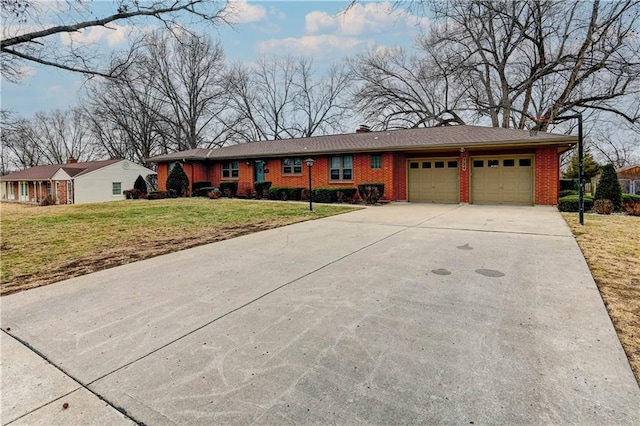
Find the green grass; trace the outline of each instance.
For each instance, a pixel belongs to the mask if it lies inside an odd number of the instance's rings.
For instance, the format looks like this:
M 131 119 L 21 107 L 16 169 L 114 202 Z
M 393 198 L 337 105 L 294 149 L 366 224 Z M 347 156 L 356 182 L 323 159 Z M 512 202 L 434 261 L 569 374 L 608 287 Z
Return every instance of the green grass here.
M 0 279 L 2 294 L 46 284 L 97 270 L 248 233 L 351 211 L 354 207 L 314 204 L 314 212 L 309 212 L 307 204 L 223 199 L 213 200 L 202 198 L 184 198 L 163 200 L 133 200 L 96 204 L 42 207 L 2 203 L 1 208 L 1 229 L 2 233 Z

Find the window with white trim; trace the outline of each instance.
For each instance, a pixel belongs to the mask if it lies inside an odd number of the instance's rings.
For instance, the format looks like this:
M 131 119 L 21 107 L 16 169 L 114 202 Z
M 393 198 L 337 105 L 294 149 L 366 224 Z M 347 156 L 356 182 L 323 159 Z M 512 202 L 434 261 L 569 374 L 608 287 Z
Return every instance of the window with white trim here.
M 380 154 L 372 154 L 370 159 L 371 161 L 371 169 L 381 169 L 382 167 L 382 155 Z
M 302 175 L 302 158 L 286 158 L 282 160 L 282 175 Z
M 112 182 L 112 195 L 114 196 L 118 196 L 122 195 L 122 187 L 121 182 Z
M 223 163 L 222 170 L 222 178 L 238 178 L 239 176 L 239 162 L 237 161 L 231 161 Z
M 330 180 L 332 181 L 353 180 L 353 156 L 349 155 L 344 156 L 338 156 L 330 157 Z

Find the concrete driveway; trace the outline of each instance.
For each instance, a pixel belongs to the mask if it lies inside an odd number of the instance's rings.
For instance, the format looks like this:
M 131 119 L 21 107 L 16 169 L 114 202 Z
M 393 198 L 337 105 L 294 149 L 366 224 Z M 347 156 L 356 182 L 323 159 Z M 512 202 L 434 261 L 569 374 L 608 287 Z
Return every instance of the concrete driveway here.
M 640 392 L 581 252 L 563 220 L 554 208 L 394 204 L 253 234 L 128 265 L 2 298 L 2 424 L 258 424 L 279 423 L 578 424 L 640 424 Z

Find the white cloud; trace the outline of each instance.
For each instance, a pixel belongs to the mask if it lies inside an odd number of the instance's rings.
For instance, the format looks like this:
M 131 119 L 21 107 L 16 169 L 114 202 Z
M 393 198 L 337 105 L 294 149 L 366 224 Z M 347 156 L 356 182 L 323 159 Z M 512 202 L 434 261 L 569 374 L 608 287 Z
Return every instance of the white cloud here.
M 252 5 L 246 0 L 234 0 L 229 2 L 228 6 L 228 10 L 230 14 L 230 21 L 239 24 L 257 22 L 263 20 L 267 15 L 266 9 L 262 6 L 258 5 Z
M 259 43 L 257 48 L 264 52 L 282 52 L 302 54 L 306 55 L 315 54 L 326 52 L 346 51 L 351 50 L 366 43 L 365 41 L 352 37 L 347 37 L 332 35 L 309 35 L 298 38 L 291 37 L 289 38 L 267 40 Z
M 307 33 L 317 33 L 327 29 L 336 29 L 339 34 L 355 36 L 370 32 L 380 33 L 392 30 L 396 26 L 400 23 L 405 25 L 414 26 L 420 23 L 421 19 L 401 9 L 395 8 L 393 4 L 389 2 L 374 2 L 365 4 L 357 3 L 347 10 L 337 15 L 330 15 L 324 12 L 318 11 L 309 12 L 305 17 L 306 29 Z
M 336 21 L 336 17 L 330 15 L 325 12 L 317 11 L 312 11 L 305 16 L 305 21 L 306 25 L 305 27 L 307 32 L 312 33 L 318 32 L 323 29 L 329 27 L 333 27 L 337 25 Z
M 132 33 L 140 31 L 135 27 L 126 25 L 122 26 L 116 24 L 112 24 L 108 27 L 102 27 L 100 26 L 90 27 L 80 31 L 72 33 L 62 33 L 61 36 L 62 43 L 68 45 L 73 43 L 86 45 L 106 41 L 107 45 L 111 47 L 124 43 L 131 37 Z

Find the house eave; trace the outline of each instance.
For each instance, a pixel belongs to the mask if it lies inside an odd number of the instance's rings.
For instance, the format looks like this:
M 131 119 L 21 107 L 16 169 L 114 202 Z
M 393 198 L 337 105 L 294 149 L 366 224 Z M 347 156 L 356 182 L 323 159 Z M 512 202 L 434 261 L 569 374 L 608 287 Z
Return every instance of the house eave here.
M 436 145 L 408 145 L 376 147 L 346 148 L 313 150 L 314 149 L 299 150 L 277 153 L 235 154 L 220 156 L 211 156 L 212 150 L 205 156 L 185 156 L 178 153 L 174 156 L 168 156 L 160 160 L 151 158 L 145 160 L 150 162 L 163 163 L 175 161 L 199 161 L 208 162 L 230 160 L 274 158 L 283 158 L 293 156 L 316 156 L 351 153 L 409 152 L 414 151 L 427 152 L 450 151 L 457 151 L 463 148 L 470 152 L 481 150 L 534 148 L 542 146 L 557 146 L 565 151 L 573 147 L 577 142 L 577 136 L 558 139 L 538 140 L 534 141 L 525 139 L 508 141 L 479 143 L 470 141 Z

